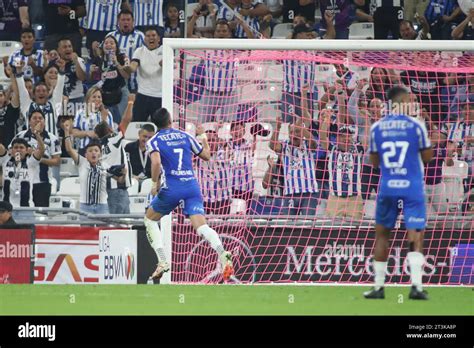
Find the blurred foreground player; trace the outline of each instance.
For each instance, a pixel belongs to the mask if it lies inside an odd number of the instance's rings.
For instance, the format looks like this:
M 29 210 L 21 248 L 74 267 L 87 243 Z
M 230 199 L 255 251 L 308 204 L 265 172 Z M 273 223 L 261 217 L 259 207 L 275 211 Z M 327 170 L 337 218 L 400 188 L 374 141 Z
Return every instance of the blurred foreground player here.
M 163 238 L 157 222 L 164 216 L 169 214 L 183 201 L 183 209 L 184 213 L 189 216 L 192 225 L 199 235 L 208 241 L 211 247 L 218 253 L 222 267 L 224 280 L 228 280 L 233 273 L 231 253 L 224 250 L 222 243 L 217 233 L 207 225 L 204 215 L 203 199 L 200 188 L 194 173 L 192 160 L 194 154 L 206 162 L 210 160 L 210 149 L 206 137 L 200 136 L 202 145 L 192 136 L 182 131 L 172 128 L 171 116 L 165 108 L 161 108 L 152 115 L 152 121 L 157 126 L 158 132 L 147 143 L 147 150 L 151 158 L 151 172 L 153 184 L 152 195 L 157 195 L 152 201 L 150 206 L 147 210 L 144 222 L 147 232 L 147 236 L 151 245 L 157 254 L 159 262 L 155 271 L 152 275 L 152 279 L 160 279 L 165 272 L 169 271 L 170 267 L 166 259 L 163 247 Z M 162 169 L 164 176 L 163 183 L 159 183 Z
M 372 125 L 370 137 L 370 155 L 372 164 L 376 167 L 381 167 L 381 178 L 376 206 L 376 233 L 374 263 L 375 279 L 375 285 L 373 289 L 364 293 L 365 298 L 372 299 L 385 299 L 384 290 L 385 276 L 389 251 L 390 230 L 394 228 L 398 213 L 398 200 L 403 200 L 404 219 L 408 234 L 409 251 L 407 257 L 411 273 L 412 287 L 409 295 L 410 299 L 424 300 L 428 299 L 427 294 L 422 288 L 422 268 L 425 261 L 423 253 L 423 240 L 426 223 L 426 212 L 424 182 L 424 170 L 422 161 L 427 164 L 433 157 L 433 152 L 425 125 L 413 117 L 406 116 L 410 101 L 410 92 L 404 88 L 396 86 L 388 92 L 389 105 L 391 113 Z

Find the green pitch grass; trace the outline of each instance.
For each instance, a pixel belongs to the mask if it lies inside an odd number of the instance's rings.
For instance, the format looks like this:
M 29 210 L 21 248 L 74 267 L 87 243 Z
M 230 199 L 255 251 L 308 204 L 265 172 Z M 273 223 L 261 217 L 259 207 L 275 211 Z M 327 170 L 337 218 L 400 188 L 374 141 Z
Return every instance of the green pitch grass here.
M 211 286 L 181 285 L 0 285 L 0 315 L 474 315 L 474 288 L 428 288 L 430 300 L 425 302 L 408 300 L 409 287 L 387 287 L 385 300 L 365 300 L 361 293 L 370 287 L 340 286 L 242 286 L 223 285 Z

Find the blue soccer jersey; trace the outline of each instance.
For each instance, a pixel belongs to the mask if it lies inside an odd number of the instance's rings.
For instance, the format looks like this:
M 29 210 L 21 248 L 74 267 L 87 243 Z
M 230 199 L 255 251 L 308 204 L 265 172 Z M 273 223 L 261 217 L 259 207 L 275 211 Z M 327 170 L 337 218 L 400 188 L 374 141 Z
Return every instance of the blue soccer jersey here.
M 152 208 L 163 215 L 169 214 L 178 204 L 182 203 L 184 212 L 187 216 L 198 214 L 204 214 L 202 197 L 193 168 L 193 155 L 199 155 L 202 151 L 202 147 L 194 137 L 182 131 L 170 128 L 163 129 L 156 133 L 154 137 L 147 142 L 147 149 L 148 153 L 158 151 L 160 154 L 165 185 L 162 186 L 158 194 L 151 203 Z
M 150 154 L 155 151 L 160 152 L 164 176 L 167 183 L 178 182 L 188 182 L 192 180 L 196 180 L 193 168 L 193 156 L 201 154 L 202 147 L 195 138 L 185 132 L 171 128 L 163 129 L 156 133 L 154 137 L 149 140 L 147 144 L 147 150 Z
M 376 223 L 391 229 L 395 226 L 398 213 L 399 200 L 403 201 L 403 211 L 406 228 L 420 230 L 424 229 L 426 224 L 426 213 L 424 185 L 424 167 L 420 152 L 431 147 L 431 145 L 425 125 L 416 119 L 403 115 L 389 115 L 372 125 L 370 137 L 370 153 L 379 155 L 380 160 L 381 176 L 376 206 Z
M 381 175 L 381 180 L 379 189 L 379 193 L 388 196 L 408 196 L 416 193 L 421 194 L 424 190 L 424 166 L 421 158 L 420 151 L 431 148 L 431 145 L 425 125 L 416 119 L 403 115 L 388 115 L 371 126 L 370 147 L 370 152 L 378 154 L 380 159 Z

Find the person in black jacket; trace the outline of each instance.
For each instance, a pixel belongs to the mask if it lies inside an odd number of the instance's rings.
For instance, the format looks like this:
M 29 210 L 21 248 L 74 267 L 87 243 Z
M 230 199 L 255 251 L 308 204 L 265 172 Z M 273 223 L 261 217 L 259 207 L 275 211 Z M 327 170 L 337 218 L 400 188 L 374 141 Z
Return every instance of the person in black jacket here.
M 151 177 L 151 163 L 146 152 L 146 144 L 149 139 L 155 134 L 155 130 L 152 124 L 144 124 L 141 128 L 139 132 L 139 137 L 137 141 L 130 143 L 125 146 L 125 150 L 129 157 L 132 169 L 132 173 L 134 178 L 140 181 Z
M 0 201 L 0 226 L 7 226 L 18 225 L 15 221 L 12 216 L 12 212 L 13 208 L 11 204 L 9 202 L 5 201 Z

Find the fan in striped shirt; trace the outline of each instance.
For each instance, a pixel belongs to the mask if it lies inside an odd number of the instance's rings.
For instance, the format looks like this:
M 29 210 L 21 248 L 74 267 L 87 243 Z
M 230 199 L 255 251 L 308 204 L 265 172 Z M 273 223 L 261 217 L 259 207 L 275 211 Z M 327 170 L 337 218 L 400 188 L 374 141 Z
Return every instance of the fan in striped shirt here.
M 63 91 L 65 80 L 65 64 L 64 60 L 60 59 L 55 62 L 59 68 L 59 73 L 56 85 L 52 94 L 51 99 L 49 98 L 50 92 L 47 86 L 44 82 L 40 82 L 33 86 L 33 100 L 31 99 L 23 77 L 22 66 L 23 68 L 25 62 L 21 61 L 19 66 L 14 67 L 13 70 L 16 78 L 13 81 L 12 86 L 14 94 L 20 98 L 13 98 L 12 102 L 12 106 L 17 107 L 19 106 L 22 114 L 27 120 L 33 111 L 37 110 L 41 110 L 45 118 L 46 130 L 54 135 L 58 134 L 57 124 L 58 118 L 58 114 L 62 108 L 63 98 Z
M 211 50 L 205 52 L 206 58 L 204 61 L 205 81 L 205 86 L 199 107 L 199 120 L 201 123 L 215 121 L 217 111 L 222 108 L 220 121 L 225 122 L 231 122 L 237 113 L 238 102 L 236 69 L 236 62 L 240 58 L 236 50 Z M 222 39 L 227 38 L 232 38 L 232 33 L 229 22 L 221 20 L 217 22 L 214 34 L 214 38 Z
M 113 36 L 117 40 L 120 51 L 128 57 L 131 58 L 136 50 L 144 45 L 144 34 L 134 28 L 133 18 L 133 14 L 131 11 L 124 9 L 119 13 L 118 20 L 118 30 L 110 32 L 107 36 Z M 128 86 L 130 93 L 136 93 L 138 88 L 137 77 L 137 72 L 133 72 L 128 80 Z
M 144 32 L 146 28 L 151 26 L 158 27 L 163 27 L 163 0 L 133 0 L 133 10 L 135 18 L 135 27 L 140 31 Z M 159 35 L 163 38 L 163 33 L 160 29 Z
M 33 193 L 33 200 L 36 207 L 48 207 L 51 194 L 51 183 L 53 175 L 53 170 L 60 165 L 61 146 L 58 137 L 45 130 L 45 120 L 43 112 L 36 110 L 30 114 L 29 121 L 29 129 L 18 133 L 13 140 L 20 138 L 26 140 L 31 148 L 35 149 L 39 147 L 36 135 L 39 133 L 43 141 L 45 148 L 44 153 L 40 161 L 39 170 L 32 175 Z
M 117 0 L 86 0 L 87 20 L 85 29 L 87 29 L 86 36 L 86 46 L 90 53 L 91 51 L 93 41 L 102 42 L 109 31 L 116 30 L 118 17 L 120 11 L 122 7 L 128 6 L 127 1 Z
M 210 147 L 211 155 L 209 162 L 198 159 L 196 163 L 196 171 L 199 184 L 200 183 L 206 214 L 221 214 L 225 215 L 230 213 L 230 205 L 232 197 L 232 175 L 231 152 L 229 146 L 219 138 L 216 130 L 208 130 L 205 133 Z M 204 133 L 204 129 L 201 126 L 196 128 L 196 135 L 199 136 Z
M 182 37 L 181 29 L 180 26 L 179 11 L 178 7 L 174 4 L 169 4 L 167 7 L 166 14 L 167 12 L 167 18 L 165 22 L 165 26 L 164 37 L 169 38 L 177 38 Z
M 240 5 L 234 7 L 234 13 L 225 7 L 221 7 L 218 13 L 217 19 L 224 19 L 230 22 L 231 26 L 234 30 L 234 38 L 249 38 L 243 25 L 240 22 L 236 15 L 236 14 L 240 15 L 245 23 L 252 31 L 254 34 L 250 38 L 252 38 L 260 32 L 260 27 L 259 16 L 263 16 L 270 13 L 266 5 L 252 0 L 242 0 Z
M 460 150 L 460 159 L 467 162 L 468 166 L 468 177 L 465 183 L 465 192 L 469 191 L 474 185 L 474 111 L 474 103 L 466 103 L 462 108 L 462 115 L 465 120 L 456 122 L 451 128 L 449 132 L 448 139 L 449 143 L 447 147 L 451 150 Z
M 108 123 L 110 127 L 114 127 L 113 117 L 110 111 L 106 109 L 102 102 L 102 91 L 97 87 L 91 87 L 88 91 L 85 98 L 85 109 L 79 111 L 75 116 L 72 134 L 74 137 L 79 139 L 79 148 L 82 154 L 89 142 L 93 139 L 97 139 L 97 136 L 94 131 L 95 126 L 101 122 L 104 121 Z
M 233 197 L 247 201 L 248 201 L 252 198 L 254 189 L 254 182 L 252 172 L 253 159 L 256 146 L 256 140 L 254 135 L 252 141 L 246 138 L 244 121 L 239 120 L 232 122 L 231 127 L 232 141 L 230 145 L 232 152 L 232 158 L 231 162 L 232 168 L 232 179 Z
M 358 219 L 362 218 L 363 209 L 360 194 L 362 158 L 364 151 L 363 146 L 354 142 L 355 133 L 352 127 L 344 126 L 339 126 L 335 143 L 330 142 L 327 134 L 330 122 L 329 116 L 324 118 L 320 133 L 321 146 L 327 150 L 330 193 L 327 204 L 326 213 L 332 217 L 349 217 Z
M 87 213 L 96 214 L 108 214 L 109 212 L 107 201 L 107 178 L 111 177 L 119 183 L 123 184 L 125 180 L 126 176 L 123 171 L 119 177 L 113 174 L 109 174 L 109 166 L 101 161 L 101 144 L 96 141 L 91 142 L 86 146 L 84 156 L 79 155 L 72 145 L 71 131 L 72 125 L 70 121 L 66 121 L 64 125 L 65 139 L 66 150 L 79 168 L 79 178 L 81 190 L 80 193 L 80 210 Z
M 294 115 L 302 116 L 301 101 L 302 93 L 306 94 L 309 101 L 308 110 L 312 115 L 313 111 L 313 105 L 317 100 L 318 95 L 317 91 L 316 78 L 317 67 L 318 63 L 313 59 L 315 52 L 303 51 L 293 57 L 282 62 L 283 66 L 283 90 L 281 102 L 281 109 L 284 122 L 293 123 L 293 119 Z M 315 39 L 311 34 L 313 30 L 305 24 L 301 24 L 294 27 L 292 39 Z
M 291 215 L 315 215 L 318 202 L 318 194 L 319 190 L 316 176 L 317 166 L 317 159 L 322 158 L 326 153 L 319 148 L 317 143 L 308 129 L 300 118 L 294 124 L 290 125 L 290 137 L 289 141 L 281 142 L 278 141 L 281 125 L 281 121 L 278 117 L 276 128 L 272 136 L 270 145 L 270 149 L 281 155 L 283 170 L 283 178 L 284 186 L 283 193 L 286 200 L 286 208 L 282 212 Z
M 22 48 L 13 52 L 10 56 L 8 60 L 8 64 L 12 66 L 18 65 L 20 61 L 24 61 L 23 73 L 26 78 L 35 79 L 36 81 L 43 75 L 43 71 L 45 59 L 43 50 L 36 49 L 34 46 L 35 42 L 35 34 L 32 28 L 26 28 L 21 30 L 21 40 Z
M 327 151 L 329 182 L 330 193 L 326 210 L 329 215 L 335 217 L 349 217 L 361 219 L 363 211 L 361 197 L 360 198 L 361 186 L 362 160 L 364 152 L 363 146 L 357 143 L 357 135 L 358 131 L 357 126 L 353 124 L 353 120 L 348 112 L 346 91 L 341 83 L 336 82 L 335 87 L 335 91 L 338 108 L 336 118 L 336 123 L 332 125 L 332 112 L 321 112 L 322 123 L 320 134 L 321 146 Z M 327 134 L 330 132 L 334 134 Z

